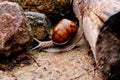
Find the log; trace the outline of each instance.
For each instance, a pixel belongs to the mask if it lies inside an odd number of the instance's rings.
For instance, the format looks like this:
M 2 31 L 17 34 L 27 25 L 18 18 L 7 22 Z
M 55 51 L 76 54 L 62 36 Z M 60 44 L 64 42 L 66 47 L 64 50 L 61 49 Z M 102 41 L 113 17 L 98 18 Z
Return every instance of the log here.
M 104 0 L 77 0 L 73 2 L 73 8 L 76 15 L 81 23 L 80 25 L 83 29 L 85 36 L 87 40 L 88 41 L 92 51 L 97 65 L 102 72 L 107 76 L 112 72 L 112 68 L 115 67 L 119 68 L 119 64 L 118 66 L 120 60 L 119 49 L 119 43 L 120 45 L 119 38 L 119 21 L 120 1 L 116 0 L 108 0 L 110 1 Z M 118 72 L 117 70 L 116 74 Z M 112 75 L 114 75 L 113 73 Z M 76 8 L 77 7 L 79 8 Z

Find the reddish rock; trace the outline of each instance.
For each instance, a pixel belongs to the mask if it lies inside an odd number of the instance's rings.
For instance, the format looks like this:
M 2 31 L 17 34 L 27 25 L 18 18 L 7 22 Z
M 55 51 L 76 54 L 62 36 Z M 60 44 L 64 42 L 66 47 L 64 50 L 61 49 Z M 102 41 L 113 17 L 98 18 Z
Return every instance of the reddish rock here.
M 0 5 L 0 55 L 2 54 L 6 56 L 8 56 L 12 54 L 17 53 L 21 51 L 27 47 L 26 45 L 29 41 L 30 40 L 30 36 L 27 30 L 28 27 L 27 26 L 25 22 L 26 22 L 25 18 L 22 12 L 23 12 L 22 8 L 17 4 L 15 3 L 4 1 L 5 2 L 1 2 Z
M 5 1 L 9 1 L 7 0 L 0 0 L 0 2 Z

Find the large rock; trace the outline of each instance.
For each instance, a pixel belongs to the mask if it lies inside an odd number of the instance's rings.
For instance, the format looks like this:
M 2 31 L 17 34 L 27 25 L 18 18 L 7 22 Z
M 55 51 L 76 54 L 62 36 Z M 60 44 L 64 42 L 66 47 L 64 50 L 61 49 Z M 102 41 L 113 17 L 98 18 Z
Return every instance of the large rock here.
M 17 53 L 21 51 L 26 48 L 28 43 L 30 40 L 30 36 L 27 30 L 28 27 L 27 26 L 25 22 L 26 22 L 25 17 L 24 17 L 22 8 L 17 4 L 15 3 L 4 1 L 5 2 L 1 2 L 0 5 L 0 55 L 3 55 L 8 56 L 12 54 Z

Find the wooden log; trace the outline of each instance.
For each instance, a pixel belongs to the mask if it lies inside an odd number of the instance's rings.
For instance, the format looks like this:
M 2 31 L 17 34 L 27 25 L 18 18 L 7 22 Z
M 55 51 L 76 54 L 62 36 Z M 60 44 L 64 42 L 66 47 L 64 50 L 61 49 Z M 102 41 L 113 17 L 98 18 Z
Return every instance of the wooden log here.
M 116 0 L 108 0 L 110 1 L 104 0 L 77 0 L 73 2 L 73 7 L 74 11 L 78 18 L 82 23 L 80 25 L 83 29 L 85 36 L 87 40 L 88 41 L 94 56 L 96 63 L 100 70 L 108 76 L 111 71 L 112 73 L 112 69 L 109 69 L 114 66 L 112 65 L 117 66 L 120 60 L 119 51 L 119 43 L 120 45 L 119 38 L 119 21 L 119 15 L 120 13 L 118 13 L 120 10 L 120 1 Z M 118 14 L 116 14 L 117 12 Z M 114 15 L 115 13 L 116 15 Z M 113 14 L 114 16 L 112 16 Z M 77 7 L 79 8 L 76 8 Z M 117 15 L 117 18 L 116 16 Z
M 99 67 L 105 75 L 108 75 L 111 71 L 112 76 L 111 74 L 111 78 L 115 77 L 115 76 L 119 77 L 118 76 L 120 73 L 120 31 L 119 33 L 120 29 L 119 27 L 120 23 L 120 12 L 118 12 L 118 13 L 109 18 L 102 28 L 97 41 L 96 46 L 96 50 L 97 54 L 96 55 L 100 57 L 97 57 L 98 61 Z M 120 80 L 120 77 L 119 78 Z

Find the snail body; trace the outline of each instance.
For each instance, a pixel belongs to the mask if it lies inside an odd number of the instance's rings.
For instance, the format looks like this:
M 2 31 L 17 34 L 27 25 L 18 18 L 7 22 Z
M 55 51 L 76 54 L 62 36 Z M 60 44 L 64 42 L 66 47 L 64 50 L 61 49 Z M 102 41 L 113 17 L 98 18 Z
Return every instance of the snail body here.
M 71 40 L 73 36 L 77 33 L 78 27 L 74 22 L 67 19 L 63 19 L 53 28 L 52 33 L 52 39 L 54 44 L 57 45 L 63 45 L 67 43 L 68 42 L 70 41 L 68 40 Z

